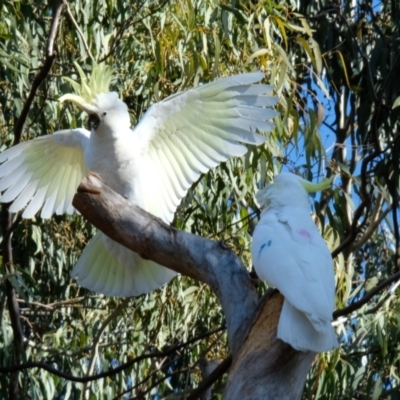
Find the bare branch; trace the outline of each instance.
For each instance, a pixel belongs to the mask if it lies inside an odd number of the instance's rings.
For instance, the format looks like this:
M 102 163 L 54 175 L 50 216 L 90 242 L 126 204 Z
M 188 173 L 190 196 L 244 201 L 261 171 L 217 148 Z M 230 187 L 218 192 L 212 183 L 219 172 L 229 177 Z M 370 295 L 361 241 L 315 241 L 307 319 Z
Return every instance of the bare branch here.
M 355 211 L 353 215 L 353 221 L 350 228 L 350 232 L 348 236 L 339 244 L 337 248 L 332 251 L 331 255 L 333 259 L 339 254 L 346 248 L 352 244 L 357 235 L 358 231 L 358 221 L 361 217 L 364 210 L 371 201 L 368 199 L 364 199 L 360 204 Z
M 63 5 L 63 0 L 57 0 L 53 12 L 53 17 L 48 39 L 47 52 L 44 63 L 32 83 L 31 90 L 25 102 L 20 115 L 16 121 L 14 128 L 14 136 L 13 145 L 18 144 L 21 139 L 23 128 L 35 97 L 38 89 L 47 76 L 53 64 L 55 57 L 53 49 L 55 40 L 58 30 L 59 22 Z M 7 304 L 10 316 L 14 337 L 14 362 L 20 363 L 21 359 L 21 354 L 24 343 L 24 336 L 21 323 L 19 307 L 16 298 L 15 290 L 9 279 L 5 283 L 7 299 Z M 3 204 L 1 211 L 1 229 L 3 233 L 3 240 L 1 246 L 3 260 L 4 274 L 14 274 L 11 239 L 12 239 L 12 233 L 17 225 L 17 220 L 12 223 L 11 215 L 8 211 L 8 204 Z M 9 399 L 18 400 L 20 396 L 19 389 L 19 372 L 16 370 L 10 380 Z
M 83 216 L 114 240 L 136 252 L 143 258 L 152 260 L 173 270 L 208 284 L 220 300 L 225 313 L 229 340 L 233 357 L 237 352 L 245 333 L 246 327 L 252 319 L 252 312 L 256 307 L 258 300 L 257 294 L 247 271 L 233 252 L 223 244 L 170 227 L 150 214 L 131 204 L 127 200 L 110 189 L 96 175 L 92 174 L 83 180 L 73 201 L 73 205 L 81 212 Z
M 234 359 L 230 372 L 224 395 L 225 399 L 292 399 L 300 399 L 302 394 L 308 371 L 316 355 L 314 352 L 297 352 L 289 345 L 276 338 L 276 329 L 284 299 L 282 295 L 276 291 L 266 293 L 258 308 L 258 312 L 255 318 L 238 356 Z
M 376 203 L 373 213 L 370 219 L 370 223 L 367 229 L 360 239 L 355 242 L 352 246 L 350 252 L 354 252 L 361 248 L 370 238 L 380 224 L 392 210 L 392 207 L 387 208 L 384 212 L 379 215 L 382 204 L 383 201 L 379 200 L 384 198 L 380 196 Z
M 229 356 L 217 366 L 210 375 L 209 375 L 200 383 L 198 387 L 191 392 L 185 400 L 195 400 L 199 399 L 203 392 L 211 386 L 226 373 L 229 369 L 232 363 L 232 358 L 233 357 Z
M 96 375 L 81 377 L 77 377 L 63 372 L 58 369 L 56 369 L 44 362 L 30 362 L 23 364 L 4 367 L 0 366 L 0 374 L 7 374 L 34 368 L 41 368 L 55 375 L 70 381 L 84 383 L 115 375 L 141 361 L 151 358 L 162 358 L 174 353 L 178 350 L 204 338 L 212 335 L 225 329 L 225 327 L 223 326 L 214 330 L 198 336 L 185 342 L 174 346 L 162 352 L 154 352 L 141 355 L 123 364 L 118 367 Z
M 163 0 L 158 6 L 151 10 L 148 14 L 143 17 L 134 20 L 134 18 L 145 3 L 143 2 L 132 16 L 122 23 L 115 36 L 110 49 L 109 52 L 100 59 L 98 63 L 103 62 L 109 58 L 115 50 L 119 44 L 124 34 L 129 27 L 137 23 L 138 23 L 147 18 L 150 17 L 163 8 L 170 0 Z
M 101 338 L 104 332 L 107 327 L 113 320 L 113 319 L 117 317 L 126 306 L 131 299 L 127 298 L 122 301 L 122 302 L 106 319 L 103 323 L 98 332 L 94 340 L 93 339 L 93 344 L 92 353 L 90 357 L 89 367 L 86 375 L 89 376 L 92 374 L 95 364 L 96 359 L 98 355 L 98 351 Z M 88 383 L 90 382 L 86 382 L 82 392 L 84 394 L 84 398 L 87 399 L 89 398 Z
M 360 300 L 340 310 L 336 310 L 333 314 L 333 318 L 335 319 L 341 316 L 346 315 L 360 308 L 385 288 L 395 281 L 400 279 L 400 270 L 390 277 L 384 280 L 372 289 Z
M 54 42 L 56 38 L 58 31 L 59 22 L 61 17 L 62 10 L 64 5 L 64 0 L 57 0 L 55 3 L 53 10 L 53 18 L 49 36 L 48 40 L 47 51 L 47 56 L 55 56 L 54 49 Z
M 44 63 L 32 82 L 31 90 L 26 101 L 25 102 L 23 108 L 14 128 L 14 139 L 13 146 L 19 143 L 21 139 L 23 127 L 31 107 L 37 91 L 40 86 L 47 77 L 50 71 L 57 54 L 54 51 L 54 43 L 58 30 L 59 23 L 64 2 L 63 0 L 57 0 L 53 12 L 53 18 L 49 36 L 46 57 Z
M 144 399 L 144 395 L 145 395 L 151 392 L 153 388 L 164 382 L 170 377 L 184 373 L 188 371 L 188 367 L 184 368 L 167 373 L 161 378 L 155 381 L 151 386 L 151 387 L 141 391 L 140 392 L 139 394 L 133 397 L 130 397 L 126 400 L 140 400 Z M 131 391 L 135 389 L 146 381 L 146 379 L 144 379 L 129 390 Z M 181 394 L 179 392 L 178 396 L 181 398 Z
M 69 5 L 67 1 L 65 1 L 65 4 L 68 15 L 70 18 L 78 33 L 81 38 L 84 45 L 86 51 L 92 61 L 94 61 L 94 58 L 90 50 L 83 33 L 73 15 L 70 9 Z

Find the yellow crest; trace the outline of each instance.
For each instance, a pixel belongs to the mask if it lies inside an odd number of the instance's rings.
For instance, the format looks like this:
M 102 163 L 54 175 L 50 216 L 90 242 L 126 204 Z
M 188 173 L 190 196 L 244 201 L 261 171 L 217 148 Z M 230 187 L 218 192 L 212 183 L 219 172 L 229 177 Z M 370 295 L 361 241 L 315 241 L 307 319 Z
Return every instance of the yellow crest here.
M 330 178 L 322 180 L 321 182 L 317 183 L 312 183 L 306 180 L 302 179 L 301 178 L 300 182 L 303 187 L 308 193 L 312 193 L 325 190 L 331 187 L 332 184 L 335 178 L 335 175 L 332 175 Z
M 103 93 L 108 93 L 110 84 L 111 84 L 113 72 L 113 68 L 103 63 L 99 64 L 93 62 L 92 72 L 89 81 L 84 72 L 77 62 L 73 62 L 79 74 L 81 83 L 80 84 L 74 80 L 68 77 L 63 77 L 63 79 L 70 83 L 78 96 L 88 103 L 92 102 L 98 94 Z M 60 97 L 60 101 L 63 101 L 64 96 Z

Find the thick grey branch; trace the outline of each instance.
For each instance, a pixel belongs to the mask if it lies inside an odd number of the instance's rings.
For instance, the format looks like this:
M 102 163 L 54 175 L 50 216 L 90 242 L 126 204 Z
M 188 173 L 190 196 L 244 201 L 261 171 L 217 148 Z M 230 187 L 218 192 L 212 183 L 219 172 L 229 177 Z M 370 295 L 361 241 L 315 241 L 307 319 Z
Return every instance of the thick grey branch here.
M 170 227 L 157 218 L 134 205 L 130 204 L 127 200 L 110 189 L 96 175 L 92 174 L 83 180 L 73 201 L 73 205 L 81 212 L 83 216 L 114 240 L 137 253 L 143 258 L 152 260 L 173 270 L 201 281 L 209 285 L 219 299 L 224 310 L 232 354 L 235 356 L 245 335 L 246 329 L 253 317 L 252 311 L 256 308 L 258 298 L 247 271 L 236 256 L 226 245 Z

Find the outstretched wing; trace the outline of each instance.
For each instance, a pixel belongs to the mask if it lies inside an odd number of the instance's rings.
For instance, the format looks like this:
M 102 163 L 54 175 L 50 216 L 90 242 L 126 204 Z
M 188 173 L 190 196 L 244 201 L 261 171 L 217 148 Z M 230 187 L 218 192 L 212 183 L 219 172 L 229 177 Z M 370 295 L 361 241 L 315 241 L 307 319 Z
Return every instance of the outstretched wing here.
M 168 222 L 172 221 L 174 212 L 187 191 L 200 175 L 232 156 L 243 156 L 247 150 L 245 144 L 261 145 L 266 138 L 254 132 L 257 130 L 265 132 L 273 129 L 273 124 L 267 121 L 276 116 L 276 111 L 270 108 L 277 103 L 277 97 L 264 95 L 272 90 L 270 86 L 252 83 L 260 81 L 264 76 L 261 72 L 257 72 L 229 77 L 169 97 L 151 107 L 133 131 L 146 145 L 140 167 L 140 191 L 146 210 Z
M 32 218 L 42 206 L 41 218 L 49 218 L 54 214 L 72 213 L 76 210 L 72 207 L 72 200 L 77 188 L 81 181 L 89 172 L 84 161 L 84 149 L 89 140 L 90 132 L 84 129 L 69 130 L 59 131 L 51 135 L 42 136 L 37 138 L 17 145 L 8 149 L 0 154 L 0 192 L 5 191 L 0 198 L 2 203 L 13 202 L 9 208 L 9 212 L 17 212 L 27 206 L 23 213 L 23 218 Z

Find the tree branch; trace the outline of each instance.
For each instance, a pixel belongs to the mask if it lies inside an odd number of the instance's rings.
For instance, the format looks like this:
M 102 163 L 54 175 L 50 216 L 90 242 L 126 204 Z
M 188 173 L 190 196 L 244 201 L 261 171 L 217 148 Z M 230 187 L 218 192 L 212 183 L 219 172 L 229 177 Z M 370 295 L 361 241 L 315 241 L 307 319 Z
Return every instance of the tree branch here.
M 125 308 L 128 303 L 130 299 L 126 297 L 122 302 L 106 319 L 102 324 L 96 336 L 93 341 L 92 353 L 90 357 L 89 365 L 86 376 L 90 376 L 93 372 L 95 366 L 95 362 L 98 355 L 98 351 L 101 338 L 105 330 L 108 326 L 121 312 Z M 89 382 L 86 382 L 82 391 L 83 395 L 85 399 L 89 399 L 90 394 L 88 388 Z
M 45 362 L 30 362 L 22 364 L 5 367 L 0 366 L 0 374 L 7 374 L 34 368 L 40 368 L 69 381 L 84 383 L 112 376 L 126 369 L 143 360 L 151 358 L 160 358 L 168 356 L 175 353 L 176 351 L 213 334 L 218 333 L 226 328 L 223 326 L 214 330 L 198 336 L 187 341 L 187 342 L 176 345 L 162 352 L 154 352 L 141 355 L 123 364 L 118 367 L 96 375 L 81 377 L 77 377 L 63 372 L 54 368 Z
M 158 6 L 151 10 L 148 14 L 143 17 L 136 19 L 133 18 L 137 15 L 144 4 L 144 0 L 143 2 L 135 12 L 133 15 L 123 22 L 115 35 L 110 49 L 107 54 L 104 55 L 99 61 L 99 63 L 103 62 L 109 58 L 115 50 L 119 44 L 124 34 L 128 29 L 131 26 L 142 21 L 147 18 L 150 17 L 163 8 L 170 0 L 163 0 Z
M 384 280 L 368 292 L 365 295 L 362 299 L 340 310 L 336 310 L 333 314 L 333 318 L 336 319 L 341 316 L 346 315 L 360 308 L 381 291 L 389 285 L 395 281 L 400 279 L 400 270 L 388 278 Z
M 90 50 L 83 33 L 73 15 L 70 8 L 69 9 L 69 5 L 67 1 L 65 1 L 65 4 L 68 15 L 70 18 L 82 41 L 86 51 L 92 61 L 96 61 L 95 60 Z
M 195 400 L 199 399 L 203 392 L 211 386 L 226 373 L 229 369 L 232 363 L 232 357 L 229 355 L 226 359 L 219 364 L 199 385 L 199 386 L 190 393 L 186 399 L 187 400 Z
M 145 395 L 149 393 L 153 390 L 153 388 L 164 382 L 169 378 L 175 375 L 178 375 L 188 371 L 188 367 L 184 368 L 167 373 L 165 373 L 163 377 L 159 379 L 152 383 L 151 387 L 143 390 L 138 393 L 140 394 L 133 396 L 135 397 L 130 397 L 126 400 L 143 400 Z M 128 391 L 131 391 L 135 389 L 145 382 L 147 380 L 143 380 L 137 384 Z M 165 399 L 169 399 L 169 395 L 168 397 L 164 398 Z M 183 397 L 178 396 L 181 398 Z M 117 397 L 120 398 L 120 396 Z
M 258 297 L 247 271 L 233 252 L 222 243 L 181 231 L 167 225 L 159 219 L 131 204 L 127 200 L 110 189 L 96 175 L 92 174 L 83 180 L 73 201 L 73 205 L 81 212 L 83 216 L 114 240 L 137 253 L 142 257 L 156 262 L 180 273 L 208 284 L 220 300 L 225 313 L 229 340 L 232 353 L 235 356 L 243 339 L 246 329 L 252 318 L 252 313 L 248 310 L 255 310 L 258 301 Z
M 53 64 L 55 57 L 53 50 L 54 45 L 54 41 L 56 37 L 63 4 L 63 0 L 57 0 L 53 12 L 53 18 L 48 40 L 46 59 L 40 70 L 33 80 L 31 90 L 21 112 L 14 126 L 14 136 L 13 145 L 17 145 L 20 142 L 24 125 L 39 87 L 46 78 Z M 21 360 L 21 354 L 24 342 L 24 336 L 20 316 L 20 312 L 16 297 L 15 290 L 9 279 L 5 283 L 7 299 L 7 304 L 10 316 L 14 337 L 14 362 L 19 364 Z M 4 204 L 1 209 L 1 226 L 3 234 L 3 240 L 1 246 L 3 260 L 2 261 L 5 274 L 14 274 L 15 272 L 13 265 L 12 250 L 12 233 L 17 225 L 17 223 L 12 223 L 12 219 L 11 215 L 8 211 L 8 205 Z M 10 380 L 9 399 L 16 400 L 20 399 L 19 386 L 19 374 L 16 370 Z
M 57 0 L 53 10 L 53 18 L 48 40 L 47 51 L 46 57 L 44 63 L 38 73 L 33 80 L 31 90 L 26 101 L 25 102 L 23 108 L 14 128 L 14 139 L 13 146 L 19 143 L 21 139 L 23 127 L 25 123 L 37 91 L 40 86 L 47 77 L 50 71 L 57 54 L 54 51 L 54 43 L 58 30 L 59 23 L 64 2 L 63 0 Z
M 276 331 L 284 298 L 277 290 L 268 291 L 258 306 L 258 310 L 239 354 L 234 360 L 231 367 L 224 395 L 224 399 L 238 399 L 288 400 L 301 399 L 308 371 L 316 355 L 314 352 L 300 352 L 295 350 L 289 345 L 276 338 Z
M 19 363 L 21 362 L 21 354 L 23 347 L 24 339 L 24 335 L 22 327 L 18 304 L 16 300 L 15 290 L 10 280 L 8 278 L 5 282 L 5 286 L 6 302 L 11 322 L 14 338 L 13 346 L 14 344 L 14 362 Z M 10 275 L 14 275 L 12 248 L 11 239 L 12 237 L 11 232 L 8 236 L 7 240 L 3 240 L 1 244 L 2 256 L 2 265 L 4 270 L 4 274 Z M 9 400 L 17 400 L 20 398 L 19 393 L 19 373 L 16 371 L 10 376 L 9 389 Z M 5 236 L 11 231 L 12 223 L 12 218 L 9 212 L 6 204 L 4 204 L 1 209 L 1 224 L 2 232 L 5 232 Z

